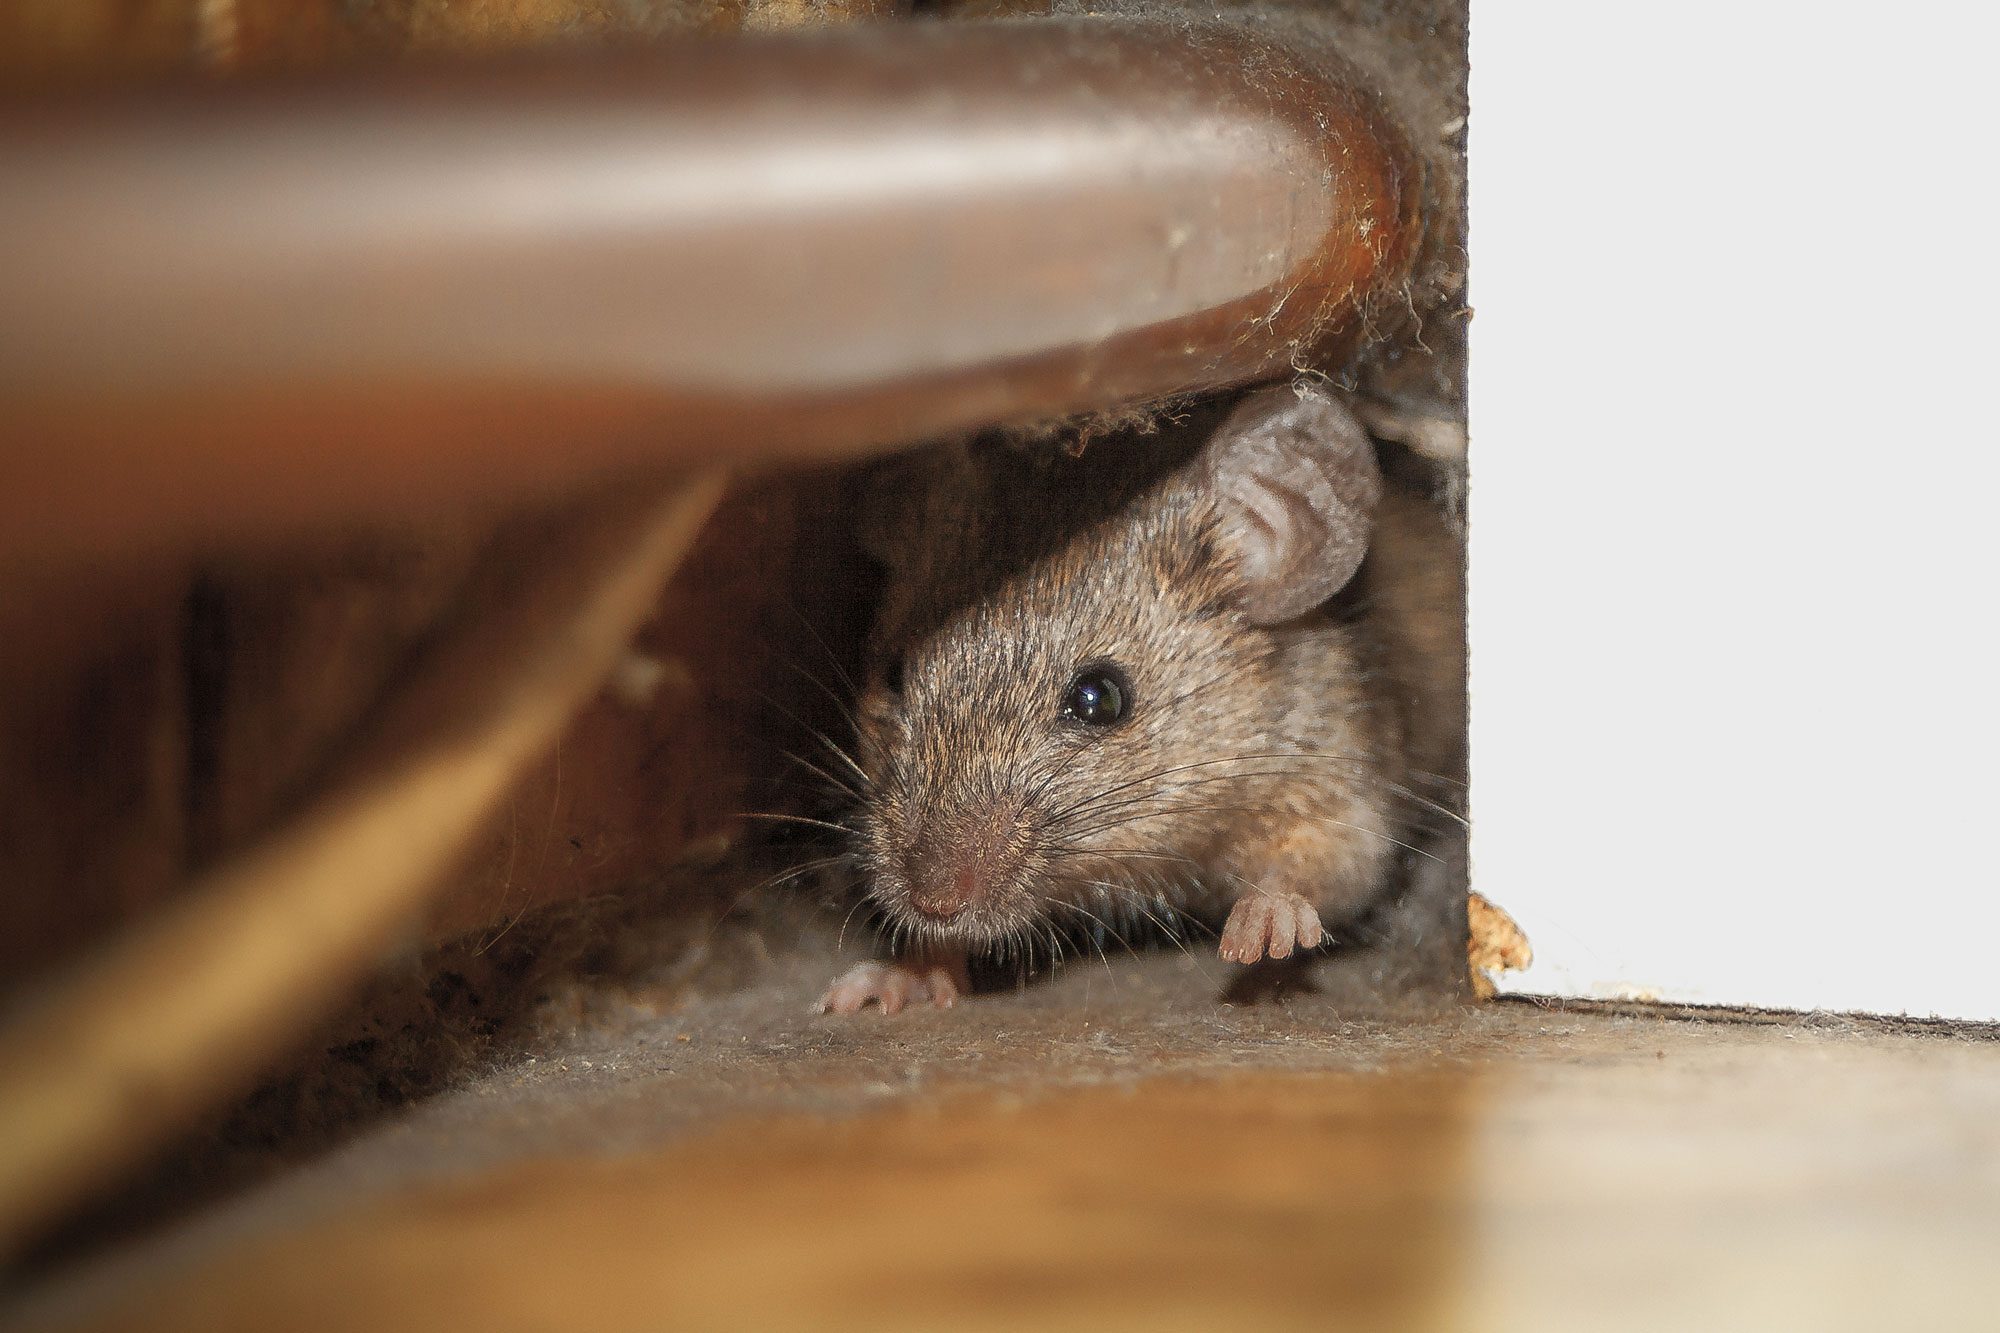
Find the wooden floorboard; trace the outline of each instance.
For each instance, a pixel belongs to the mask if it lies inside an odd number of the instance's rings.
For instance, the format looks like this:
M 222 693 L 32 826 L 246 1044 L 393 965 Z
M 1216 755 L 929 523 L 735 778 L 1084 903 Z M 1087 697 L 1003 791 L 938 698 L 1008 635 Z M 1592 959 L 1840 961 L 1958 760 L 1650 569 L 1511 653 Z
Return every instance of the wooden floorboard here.
M 1466 1012 L 1358 1019 L 1324 997 L 1246 1009 L 1217 1004 L 1207 963 L 1158 957 L 1076 969 L 1055 984 L 938 1013 L 842 1021 L 804 1016 L 793 986 L 633 1023 L 487 1074 L 315 1164 L 27 1292 L 14 1311 L 33 1326 L 115 1329 L 1328 1328 L 1531 1330 L 2000 1328 L 2000 1043 L 1983 1030 L 1917 1029 L 1831 1018 L 1549 1011 L 1514 1002 Z

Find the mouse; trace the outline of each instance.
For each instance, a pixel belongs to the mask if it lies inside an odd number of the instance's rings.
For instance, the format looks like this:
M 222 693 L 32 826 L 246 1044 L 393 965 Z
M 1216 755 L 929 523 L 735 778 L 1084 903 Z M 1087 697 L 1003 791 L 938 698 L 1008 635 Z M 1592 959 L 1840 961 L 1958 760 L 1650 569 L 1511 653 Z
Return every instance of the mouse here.
M 970 959 L 1022 955 L 1069 925 L 1119 932 L 1182 918 L 1211 923 L 1221 959 L 1247 967 L 1321 949 L 1332 928 L 1381 901 L 1438 810 L 1457 816 L 1465 718 L 1461 546 L 1453 523 L 1421 488 L 1386 468 L 1356 414 L 1328 387 L 1300 379 L 1188 412 L 1178 425 L 1059 451 L 982 438 L 899 460 L 879 480 L 862 524 L 864 545 L 887 572 L 854 703 L 854 751 L 841 757 L 853 864 L 882 925 L 883 955 L 839 975 L 814 1005 L 820 1013 L 953 1005 L 970 993 Z

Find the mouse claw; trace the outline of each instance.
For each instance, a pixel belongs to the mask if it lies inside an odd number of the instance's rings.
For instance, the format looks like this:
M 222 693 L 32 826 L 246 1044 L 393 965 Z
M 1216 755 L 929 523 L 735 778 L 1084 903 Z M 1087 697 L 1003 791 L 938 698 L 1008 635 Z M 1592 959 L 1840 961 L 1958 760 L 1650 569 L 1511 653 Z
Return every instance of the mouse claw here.
M 1232 908 L 1220 939 L 1219 954 L 1226 961 L 1249 964 L 1265 959 L 1285 959 L 1296 949 L 1307 950 L 1318 947 L 1325 935 L 1317 910 L 1307 898 L 1292 892 L 1259 892 L 1240 898 Z
M 962 992 L 962 983 L 950 967 L 943 965 L 913 966 L 897 962 L 873 961 L 857 964 L 837 978 L 814 1006 L 814 1013 L 854 1014 L 873 1000 L 885 1015 L 893 1015 L 909 1005 L 928 1002 L 940 1009 L 953 1008 Z

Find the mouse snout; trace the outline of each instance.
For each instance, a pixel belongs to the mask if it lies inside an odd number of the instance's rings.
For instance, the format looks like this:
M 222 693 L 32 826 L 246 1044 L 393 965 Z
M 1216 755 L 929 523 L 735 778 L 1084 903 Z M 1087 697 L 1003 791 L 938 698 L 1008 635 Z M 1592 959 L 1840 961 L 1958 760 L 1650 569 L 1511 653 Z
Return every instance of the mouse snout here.
M 988 896 L 1011 878 L 1021 863 L 1019 810 L 998 806 L 970 813 L 964 818 L 946 820 L 917 838 L 904 855 L 904 870 L 911 906 L 922 916 L 948 922 Z

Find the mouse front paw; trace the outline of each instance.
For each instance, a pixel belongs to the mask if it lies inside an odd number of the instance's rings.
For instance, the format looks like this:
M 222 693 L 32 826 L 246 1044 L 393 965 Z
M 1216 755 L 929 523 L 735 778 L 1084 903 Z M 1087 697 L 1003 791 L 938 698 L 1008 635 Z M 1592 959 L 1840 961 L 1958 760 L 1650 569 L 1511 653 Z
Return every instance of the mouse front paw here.
M 1283 959 L 1291 955 L 1295 948 L 1309 950 L 1318 946 L 1325 936 L 1316 907 L 1302 895 L 1288 892 L 1255 892 L 1240 899 L 1233 905 L 1220 939 L 1219 954 L 1226 961 L 1250 964 L 1266 958 Z
M 884 1014 L 894 1014 L 911 1004 L 931 1003 L 938 1008 L 951 1008 L 969 987 L 962 963 L 956 967 L 948 963 L 915 963 L 872 961 L 858 964 L 839 976 L 815 1004 L 814 1013 L 854 1014 L 874 1001 Z

